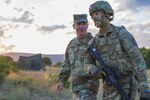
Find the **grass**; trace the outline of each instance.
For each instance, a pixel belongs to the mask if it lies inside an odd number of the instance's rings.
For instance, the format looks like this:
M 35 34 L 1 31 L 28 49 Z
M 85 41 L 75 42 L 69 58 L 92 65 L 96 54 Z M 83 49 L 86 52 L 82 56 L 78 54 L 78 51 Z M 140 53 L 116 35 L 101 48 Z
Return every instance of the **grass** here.
M 45 71 L 20 71 L 17 73 L 12 73 L 7 77 L 5 81 L 0 87 L 0 100 L 71 100 L 71 99 L 73 95 L 71 91 L 67 85 L 66 88 L 63 89 L 63 91 L 59 92 L 55 90 L 55 84 L 57 83 L 58 75 L 58 74 L 60 70 L 59 68 L 50 68 Z M 100 100 L 101 96 L 101 92 L 99 92 L 98 97 Z M 148 78 L 150 77 L 150 71 L 148 71 Z M 148 79 L 149 84 L 150 87 L 150 79 Z
M 64 91 L 60 92 L 55 91 L 55 85 L 57 81 L 58 75 L 58 73 L 59 69 L 57 69 L 57 73 L 54 71 L 51 72 L 47 71 L 19 71 L 19 73 L 12 73 L 7 77 L 5 81 L 0 87 L 0 100 L 71 100 L 67 98 L 69 98 L 73 97 L 72 96 L 70 89 L 66 88 L 65 87 Z M 56 70 L 52 68 L 51 70 Z

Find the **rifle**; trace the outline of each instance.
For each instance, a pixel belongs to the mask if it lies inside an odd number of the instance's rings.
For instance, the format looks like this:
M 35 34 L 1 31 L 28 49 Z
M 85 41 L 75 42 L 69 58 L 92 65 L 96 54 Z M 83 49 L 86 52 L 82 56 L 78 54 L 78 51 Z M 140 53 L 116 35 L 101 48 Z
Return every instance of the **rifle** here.
M 119 76 L 114 68 L 111 66 L 106 65 L 102 59 L 100 55 L 97 51 L 93 44 L 91 44 L 90 48 L 89 46 L 90 53 L 93 58 L 98 60 L 102 67 L 101 70 L 107 75 L 105 76 L 104 77 L 104 82 L 105 80 L 106 84 L 111 85 L 113 85 L 120 95 L 121 96 L 121 100 L 131 100 L 129 98 L 123 89 L 118 82 Z

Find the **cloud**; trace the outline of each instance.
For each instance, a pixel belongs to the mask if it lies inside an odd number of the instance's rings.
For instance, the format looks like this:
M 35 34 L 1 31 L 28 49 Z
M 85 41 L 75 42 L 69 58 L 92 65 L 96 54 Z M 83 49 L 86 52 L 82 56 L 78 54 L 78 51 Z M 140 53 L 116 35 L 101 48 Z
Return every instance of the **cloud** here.
M 22 8 L 18 8 L 14 7 L 13 9 L 19 12 L 23 11 L 23 9 Z
M 7 34 L 6 36 L 5 32 L 11 29 L 15 29 L 19 26 L 18 25 L 14 25 L 8 24 L 6 25 L 4 25 L 0 26 L 0 43 L 1 41 L 0 46 L 0 52 L 6 52 L 13 49 L 14 47 L 15 49 L 15 45 L 11 44 L 11 45 L 6 46 L 3 42 L 4 39 L 8 39 L 12 38 L 13 35 L 11 34 Z
M 129 29 L 134 31 L 135 32 L 139 34 L 139 33 L 150 34 L 150 28 L 149 28 L 150 26 L 150 22 L 146 22 L 148 23 L 143 23 L 139 24 L 131 25 L 128 27 Z
M 8 45 L 6 45 L 1 42 L 4 38 L 11 38 L 12 35 L 10 35 L 7 37 L 5 37 L 3 31 L 0 30 L 0 43 L 1 41 L 0 45 L 0 52 L 6 52 L 10 50 L 14 50 L 12 49 L 16 47 L 16 46 L 12 44 L 7 46 Z
M 33 22 L 33 18 L 30 18 L 34 15 L 28 11 L 25 11 L 21 17 L 17 19 L 18 18 L 13 18 L 12 21 L 17 22 L 21 22 L 31 24 Z
M 66 32 L 66 34 L 74 34 L 75 32 L 76 31 L 72 32 Z
M 7 45 L 0 44 L 0 51 L 5 51 L 6 52 L 10 50 L 14 50 L 12 49 L 17 46 L 14 45 L 10 45 L 6 46 Z
M 34 16 L 31 12 L 27 11 L 25 11 L 21 16 L 20 18 L 15 18 L 17 17 L 9 18 L 11 17 L 7 18 L 0 16 L 0 20 L 3 21 L 8 21 L 15 22 L 19 22 L 29 24 L 33 23 L 33 19 L 34 21 L 33 16 Z
M 6 20 L 4 17 L 0 16 L 0 21 Z
M 150 43 L 149 45 L 150 41 L 150 38 L 149 40 L 150 34 L 145 33 L 141 34 L 143 33 L 136 35 L 135 34 L 135 39 L 136 39 L 139 46 L 139 47 L 143 47 L 150 48 Z
M 11 2 L 11 0 L 5 0 L 3 1 L 7 4 L 10 4 Z
M 135 2 L 137 6 L 141 7 L 142 6 L 150 6 L 150 0 L 134 0 L 134 2 Z
M 67 27 L 64 25 L 54 25 L 52 26 L 42 26 L 37 29 L 37 30 L 43 32 L 41 33 L 45 32 L 49 32 L 50 33 L 58 29 L 63 29 Z
M 118 7 L 117 5 L 115 12 L 119 12 L 128 10 L 132 11 L 136 12 L 134 11 L 139 12 L 141 10 L 142 10 L 143 7 L 145 7 L 149 8 L 150 6 L 150 0 L 123 0 L 117 1 L 119 0 L 115 0 L 113 1 L 118 3 Z
M 4 31 L 0 29 L 0 38 L 4 36 Z
M 0 34 L 6 32 L 4 31 L 9 31 L 11 29 L 16 29 L 20 26 L 18 24 L 12 25 L 14 24 L 2 24 L 4 25 L 0 25 Z
M 0 52 L 8 52 L 6 51 L 11 50 L 16 46 L 14 45 L 9 45 L 7 46 L 1 42 L 3 39 L 9 38 L 13 37 L 11 36 L 13 35 L 5 36 L 5 31 L 7 31 L 9 29 L 17 27 L 18 26 L 14 26 L 9 24 L 8 25 L 4 25 L 0 26 L 0 43 L 1 41 L 0 46 Z
M 144 23 L 131 25 L 127 27 L 129 29 L 127 30 L 131 30 L 129 31 L 133 34 L 139 45 L 139 47 L 150 47 L 149 42 L 150 44 L 150 38 L 149 40 L 150 34 L 150 27 L 149 29 L 150 25 L 150 22 L 146 22 L 148 23 Z

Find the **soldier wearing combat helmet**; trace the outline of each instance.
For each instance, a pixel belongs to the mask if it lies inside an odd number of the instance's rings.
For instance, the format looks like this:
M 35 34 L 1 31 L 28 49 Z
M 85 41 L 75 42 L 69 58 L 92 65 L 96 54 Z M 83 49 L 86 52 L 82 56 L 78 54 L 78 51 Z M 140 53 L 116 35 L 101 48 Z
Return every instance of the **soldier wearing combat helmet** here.
M 140 93 L 141 97 L 144 97 L 144 91 L 148 91 L 148 85 L 146 71 L 146 65 L 144 60 L 141 54 L 137 44 L 134 38 L 131 33 L 129 33 L 122 25 L 121 27 L 111 24 L 110 21 L 112 21 L 114 16 L 114 12 L 112 8 L 108 2 L 106 1 L 98 1 L 90 5 L 89 11 L 90 15 L 93 20 L 96 27 L 101 29 L 99 29 L 99 31 L 93 39 L 89 42 L 89 46 L 94 44 L 94 46 L 104 62 L 105 63 L 109 66 L 116 70 L 119 75 L 119 77 L 118 82 L 125 92 L 130 100 L 135 100 L 138 89 L 139 88 Z M 87 52 L 85 59 L 85 70 L 89 75 L 102 79 L 104 83 L 103 86 L 103 100 L 124 100 L 120 95 L 114 86 L 106 84 L 104 77 L 105 76 L 106 76 L 105 72 L 103 72 L 101 64 L 96 60 L 98 59 L 94 59 L 90 53 L 91 52 Z M 149 98 L 147 97 L 145 96 L 145 98 Z
M 114 12 L 112 8 L 108 2 L 106 1 L 98 1 L 96 2 L 90 6 L 89 11 L 90 15 L 94 12 L 98 10 L 100 10 L 105 11 L 103 12 L 108 14 L 106 17 L 111 21 L 112 21 L 114 16 Z

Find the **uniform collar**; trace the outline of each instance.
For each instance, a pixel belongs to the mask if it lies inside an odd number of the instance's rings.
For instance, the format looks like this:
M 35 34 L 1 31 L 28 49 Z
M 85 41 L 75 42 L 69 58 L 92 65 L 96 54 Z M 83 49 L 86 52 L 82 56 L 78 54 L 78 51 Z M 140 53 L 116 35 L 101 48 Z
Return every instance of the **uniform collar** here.
M 115 26 L 111 24 L 111 25 L 107 33 L 105 34 L 107 35 L 113 32 L 115 27 Z M 99 30 L 99 33 L 97 35 L 100 37 L 106 36 Z
M 75 42 L 76 44 L 87 43 L 88 38 L 92 36 L 91 33 L 87 33 L 86 37 L 83 39 L 76 38 Z

